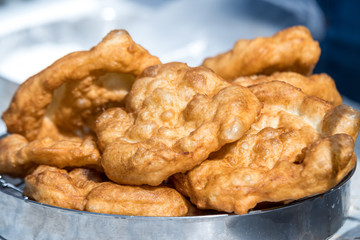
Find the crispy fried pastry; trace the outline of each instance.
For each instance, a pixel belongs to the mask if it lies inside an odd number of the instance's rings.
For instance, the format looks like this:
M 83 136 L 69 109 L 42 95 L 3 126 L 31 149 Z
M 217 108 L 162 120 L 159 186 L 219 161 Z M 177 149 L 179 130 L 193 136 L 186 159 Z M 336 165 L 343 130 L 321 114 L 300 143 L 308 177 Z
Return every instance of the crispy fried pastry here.
M 24 136 L 17 134 L 12 134 L 0 140 L 0 174 L 7 174 L 18 177 L 24 177 L 30 169 L 37 165 L 45 164 L 62 168 L 65 167 L 72 167 L 85 166 L 94 168 L 100 170 L 102 169 L 100 162 L 100 154 L 95 141 L 92 137 L 86 137 L 84 140 L 78 137 L 64 140 L 54 140 L 50 138 L 44 138 L 40 140 L 36 140 L 29 142 Z
M 239 40 L 231 51 L 204 60 L 202 67 L 191 68 L 182 63 L 161 64 L 159 60 L 133 41 L 125 30 L 113 30 L 96 46 L 88 51 L 76 52 L 63 57 L 41 72 L 31 77 L 19 87 L 3 117 L 10 135 L 0 140 L 0 173 L 21 177 L 26 176 L 24 194 L 39 202 L 65 208 L 109 214 L 152 216 L 184 216 L 199 213 L 179 192 L 187 196 L 200 209 L 209 209 L 244 214 L 261 202 L 276 202 L 289 201 L 324 192 L 336 185 L 355 165 L 354 143 L 360 129 L 360 112 L 341 104 L 342 100 L 332 79 L 326 74 L 310 75 L 320 55 L 319 45 L 304 26 L 287 28 L 271 37 L 249 40 Z M 170 177 L 177 191 L 161 183 Z
M 13 134 L 3 138 L 0 141 L 0 174 L 7 174 L 13 176 L 20 177 L 24 177 L 28 172 L 31 168 L 37 165 L 32 162 L 30 162 L 18 156 L 19 150 L 28 145 L 28 141 L 22 136 L 17 134 Z
M 112 180 L 121 184 L 142 185 L 140 184 L 158 185 L 172 174 L 189 170 L 206 159 L 211 152 L 216 151 L 225 144 L 238 140 L 249 128 L 259 113 L 261 105 L 255 96 L 246 88 L 230 84 L 219 77 L 211 71 L 203 67 L 191 68 L 182 63 L 170 63 L 150 67 L 144 70 L 142 76 L 135 81 L 126 101 L 126 111 L 120 108 L 107 110 L 97 119 L 97 135 L 101 146 L 104 150 L 101 162 L 107 176 Z
M 321 51 L 318 42 L 314 41 L 308 29 L 302 26 L 296 26 L 281 31 L 270 37 L 261 37 L 251 40 L 238 40 L 235 44 L 232 50 L 204 60 L 203 65 L 212 69 L 222 77 L 227 80 L 232 80 L 241 76 L 247 76 L 257 74 L 262 74 L 269 75 L 275 72 L 286 71 L 291 71 L 306 75 L 311 74 L 313 69 L 319 58 Z
M 24 191 L 25 195 L 39 202 L 65 208 L 101 213 L 125 215 L 154 216 L 182 216 L 187 215 L 191 204 L 179 193 L 174 189 L 164 186 L 153 187 L 149 186 L 123 186 L 107 181 L 105 182 L 101 175 L 95 171 L 81 168 L 77 168 L 69 172 L 65 170 L 43 165 L 41 165 L 31 174 L 25 178 L 26 184 Z
M 277 72 L 270 76 L 262 75 L 256 75 L 236 78 L 232 83 L 247 87 L 264 82 L 268 82 L 276 80 L 285 82 L 290 84 L 296 87 L 301 89 L 305 93 L 311 96 L 315 96 L 325 100 L 331 103 L 336 106 L 342 104 L 342 99 L 340 94 L 337 90 L 334 80 L 326 74 L 315 74 L 308 77 L 302 75 L 294 72 Z
M 123 101 L 129 90 L 133 81 L 146 67 L 160 63 L 159 59 L 151 55 L 143 48 L 134 42 L 125 30 L 113 30 L 100 43 L 89 51 L 75 52 L 63 57 L 41 72 L 31 77 L 19 87 L 3 117 L 9 133 L 17 133 L 23 135 L 29 140 L 39 139 L 38 136 L 45 137 L 49 134 L 54 134 L 42 129 L 45 117 L 62 131 L 72 133 L 85 133 L 94 128 L 96 118 L 103 109 L 110 107 L 123 105 Z
M 318 98 L 305 95 L 301 90 L 283 82 L 274 81 L 251 86 L 250 89 L 264 105 L 259 118 L 242 138 L 236 142 L 228 145 L 216 153 L 209 159 L 185 174 L 176 174 L 172 179 L 176 188 L 185 195 L 190 197 L 191 201 L 201 209 L 213 209 L 240 214 L 246 213 L 258 203 L 263 202 L 276 202 L 298 199 L 307 196 L 324 192 L 333 187 L 354 167 L 356 160 L 354 149 L 354 143 L 359 130 L 360 116 L 359 112 L 346 105 L 333 106 Z

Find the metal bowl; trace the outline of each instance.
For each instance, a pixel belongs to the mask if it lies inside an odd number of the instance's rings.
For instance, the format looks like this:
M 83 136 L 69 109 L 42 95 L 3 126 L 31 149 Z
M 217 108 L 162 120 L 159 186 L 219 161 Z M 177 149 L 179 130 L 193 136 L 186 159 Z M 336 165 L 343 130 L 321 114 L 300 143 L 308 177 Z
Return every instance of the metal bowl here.
M 23 198 L 21 188 L 24 182 L 15 178 L 15 184 L 8 183 L 9 178 L 3 177 L 0 181 L 0 239 L 136 239 L 217 239 L 317 239 L 326 239 L 333 235 L 343 224 L 350 205 L 350 180 L 355 170 L 354 168 L 338 185 L 325 193 L 298 200 L 287 205 L 271 209 L 254 211 L 244 215 L 219 214 L 183 217 L 146 217 L 115 215 L 94 213 L 66 209 L 43 204 Z

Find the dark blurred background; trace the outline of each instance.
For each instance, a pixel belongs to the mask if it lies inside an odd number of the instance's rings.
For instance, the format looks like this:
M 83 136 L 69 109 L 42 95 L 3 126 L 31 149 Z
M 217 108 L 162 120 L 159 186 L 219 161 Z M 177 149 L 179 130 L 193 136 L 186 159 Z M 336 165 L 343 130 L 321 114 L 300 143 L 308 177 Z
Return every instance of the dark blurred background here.
M 322 51 L 320 59 L 316 67 L 315 72 L 326 72 L 335 79 L 339 92 L 355 101 L 360 102 L 360 17 L 360 1 L 356 0 L 318 0 L 319 5 L 323 12 L 325 17 L 325 37 L 319 41 Z

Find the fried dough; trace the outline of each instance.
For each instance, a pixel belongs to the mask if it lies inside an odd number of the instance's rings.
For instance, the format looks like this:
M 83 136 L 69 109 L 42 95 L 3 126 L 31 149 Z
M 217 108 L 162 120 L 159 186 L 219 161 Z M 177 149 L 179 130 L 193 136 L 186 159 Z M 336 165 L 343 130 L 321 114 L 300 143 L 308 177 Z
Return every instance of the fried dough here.
M 191 68 L 182 63 L 169 63 L 146 68 L 143 73 L 134 83 L 126 101 L 126 111 L 120 108 L 106 110 L 97 120 L 97 135 L 101 146 L 104 150 L 101 162 L 107 176 L 115 182 L 122 184 L 141 185 L 141 184 L 158 185 L 172 174 L 189 170 L 206 159 L 211 152 L 216 151 L 225 144 L 236 141 L 247 131 L 258 115 L 261 105 L 255 96 L 246 88 L 240 86 L 232 85 L 219 77 L 208 69 L 203 67 Z
M 134 42 L 125 30 L 114 30 L 109 33 L 98 45 L 88 51 L 74 52 L 58 60 L 50 66 L 39 73 L 31 77 L 20 86 L 15 94 L 9 107 L 3 114 L 3 119 L 6 124 L 9 133 L 15 133 L 23 135 L 30 141 L 38 138 L 44 123 L 44 118 L 46 118 L 62 131 L 79 135 L 86 133 L 93 129 L 95 125 L 95 119 L 105 108 L 123 105 L 123 101 L 129 90 L 133 81 L 146 67 L 160 63 L 158 58 L 149 54 L 144 48 Z M 47 134 L 53 134 L 46 131 L 42 131 L 41 137 L 47 137 Z
M 284 82 L 274 81 L 251 86 L 250 89 L 264 105 L 259 118 L 245 135 L 235 143 L 229 144 L 216 153 L 212 154 L 211 159 L 205 161 L 185 174 L 179 173 L 172 177 L 176 189 L 185 195 L 190 197 L 192 203 L 201 209 L 212 209 L 240 214 L 244 214 L 261 202 L 279 202 L 287 200 L 293 200 L 324 192 L 335 186 L 355 166 L 356 160 L 354 149 L 354 143 L 359 131 L 360 113 L 348 106 L 342 105 L 335 107 L 319 98 L 308 96 L 298 89 Z
M 123 186 L 108 181 L 104 181 L 103 177 L 95 171 L 82 168 L 77 168 L 69 172 L 65 170 L 43 165 L 41 165 L 31 174 L 25 178 L 26 184 L 24 191 L 24 195 L 42 203 L 65 208 L 101 213 L 125 215 L 148 216 L 185 216 L 189 213 L 190 204 L 183 196 L 174 189 L 164 186 L 153 187 L 147 186 Z
M 25 177 L 25 176 L 31 168 L 37 165 L 32 162 L 30 162 L 25 159 L 18 157 L 19 150 L 28 145 L 28 141 L 24 137 L 20 135 L 15 134 L 11 135 L 5 137 L 0 140 L 0 174 L 6 174 L 17 177 Z
M 84 139 L 78 138 L 74 138 L 63 140 L 54 140 L 50 138 L 44 138 L 40 140 L 36 140 L 29 142 L 24 136 L 17 134 L 11 134 L 0 140 L 0 173 L 11 175 L 17 177 L 24 177 L 28 172 L 31 169 L 37 165 L 45 164 L 62 168 L 65 167 L 74 167 L 85 166 L 94 168 L 102 171 L 102 168 L 100 162 L 100 154 L 95 141 L 93 137 L 87 137 Z
M 342 98 L 340 94 L 337 90 L 334 80 L 326 74 L 316 74 L 308 76 L 309 77 L 293 72 L 277 72 L 269 76 L 263 75 L 256 75 L 236 78 L 232 83 L 247 87 L 264 82 L 268 82 L 276 80 L 285 82 L 290 84 L 296 87 L 301 89 L 305 93 L 311 96 L 315 96 L 327 101 L 336 106 L 342 104 Z
M 275 72 L 288 71 L 296 72 L 305 75 L 311 74 L 313 69 L 319 58 L 321 51 L 318 42 L 314 41 L 308 29 L 302 26 L 295 26 L 281 31 L 270 37 L 261 37 L 250 40 L 238 40 L 235 44 L 232 50 L 204 60 L 203 65 L 213 70 L 222 77 L 227 80 L 232 80 L 238 77 L 259 74 L 269 75 Z
M 26 178 L 25 195 L 39 202 L 65 208 L 101 213 L 143 216 L 185 216 L 201 214 L 180 192 L 188 197 L 199 208 L 244 214 L 262 202 L 286 202 L 324 192 L 337 185 L 356 164 L 354 146 L 360 127 L 360 113 L 348 106 L 344 105 L 333 80 L 326 74 L 310 75 L 320 55 L 319 45 L 304 26 L 287 28 L 271 37 L 237 41 L 232 50 L 204 60 L 203 66 L 192 68 L 183 63 L 176 62 L 164 64 L 132 40 L 125 30 L 113 30 L 96 46 L 88 51 L 76 52 L 63 57 L 41 72 L 31 77 L 19 87 L 3 117 L 10 134 L 0 140 L 0 173 Z M 176 189 L 169 187 L 171 181 Z

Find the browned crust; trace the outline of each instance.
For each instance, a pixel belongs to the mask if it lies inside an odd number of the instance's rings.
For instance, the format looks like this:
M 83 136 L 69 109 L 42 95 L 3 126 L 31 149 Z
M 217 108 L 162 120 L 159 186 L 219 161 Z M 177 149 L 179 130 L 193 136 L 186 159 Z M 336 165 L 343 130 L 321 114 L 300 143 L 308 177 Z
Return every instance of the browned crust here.
M 290 84 L 296 87 L 301 89 L 305 93 L 311 96 L 315 96 L 327 101 L 336 106 L 342 104 L 342 98 L 340 94 L 337 90 L 334 80 L 326 74 L 316 74 L 308 76 L 304 76 L 300 74 L 293 72 L 277 72 L 269 76 L 263 75 L 256 75 L 236 78 L 232 83 L 247 87 L 265 82 L 276 81 L 282 81 Z
M 101 170 L 102 170 L 100 162 L 100 154 L 95 141 L 92 137 L 86 137 L 85 139 L 77 138 L 58 140 L 54 140 L 50 138 L 45 138 L 28 142 L 26 138 L 18 134 L 12 134 L 0 140 L 0 174 L 7 174 L 18 177 L 22 177 L 26 175 L 28 171 L 37 165 L 44 164 L 60 167 L 71 167 L 86 166 Z
M 185 174 L 177 174 L 172 179 L 176 188 L 185 195 L 190 197 L 191 201 L 201 209 L 213 209 L 240 214 L 246 213 L 258 203 L 267 201 L 274 202 L 297 199 L 311 195 L 324 192 L 335 186 L 355 165 L 354 143 L 359 131 L 360 113 L 347 105 L 332 106 L 328 103 L 317 98 L 305 95 L 301 90 L 283 82 L 274 81 L 251 86 L 251 90 L 264 105 L 260 116 L 257 121 L 253 123 L 250 129 L 240 140 L 223 148 L 209 160 L 205 161 L 200 165 Z
M 217 150 L 224 144 L 238 140 L 248 129 L 259 113 L 261 105 L 254 95 L 246 88 L 229 84 L 205 67 L 191 68 L 182 63 L 170 63 L 155 66 L 145 69 L 143 75 L 136 80 L 127 98 L 126 111 L 119 109 L 105 111 L 98 119 L 97 132 L 101 146 L 105 149 L 102 158 L 102 164 L 107 175 L 111 180 L 123 184 L 142 185 L 140 184 L 158 185 L 173 174 L 189 170 L 206 159 L 210 153 Z
M 125 215 L 148 216 L 183 216 L 187 215 L 191 204 L 179 193 L 174 189 L 164 186 L 153 187 L 147 186 L 128 186 L 120 185 L 110 182 L 104 182 L 101 175 L 95 171 L 81 168 L 77 168 L 69 172 L 65 170 L 47 166 L 41 165 L 31 174 L 26 177 L 26 186 L 24 190 L 24 195 L 43 203 L 65 208 L 101 213 Z
M 235 44 L 232 50 L 204 60 L 203 65 L 210 68 L 227 80 L 231 80 L 241 76 L 247 76 L 257 74 L 262 74 L 269 75 L 275 72 L 284 71 L 291 71 L 306 75 L 311 74 L 313 69 L 319 58 L 321 51 L 318 42 L 314 41 L 308 29 L 302 26 L 296 26 L 281 31 L 270 37 L 259 37 L 252 40 L 238 40 Z
M 3 119 L 7 126 L 9 133 L 16 133 L 21 134 L 31 141 L 36 138 L 42 126 L 43 120 L 53 99 L 54 91 L 64 84 L 79 81 L 99 72 L 110 72 L 131 74 L 136 76 L 140 74 L 144 68 L 154 64 L 160 63 L 157 57 L 152 56 L 143 48 L 132 40 L 129 34 L 124 30 L 113 30 L 96 46 L 88 51 L 74 52 L 58 60 L 50 66 L 39 73 L 31 77 L 20 86 L 15 94 L 9 107 L 3 114 Z M 54 113 L 57 109 L 50 111 Z

